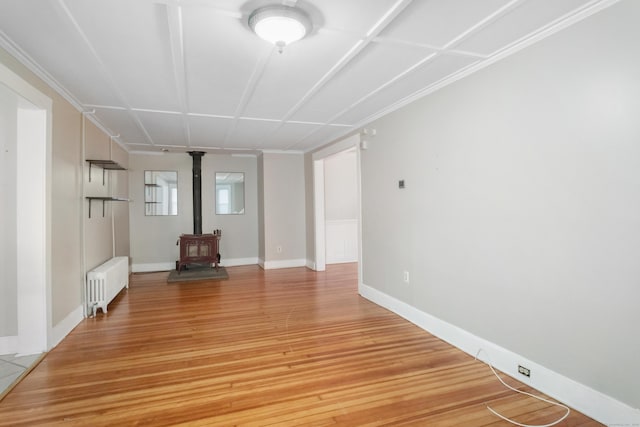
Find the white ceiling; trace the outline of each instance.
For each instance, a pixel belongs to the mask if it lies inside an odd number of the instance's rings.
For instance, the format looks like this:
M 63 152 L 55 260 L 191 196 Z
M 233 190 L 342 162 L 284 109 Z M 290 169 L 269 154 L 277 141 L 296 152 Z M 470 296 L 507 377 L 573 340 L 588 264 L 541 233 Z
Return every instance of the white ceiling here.
M 510 54 L 615 2 L 609 0 L 186 0 L 0 0 L 0 46 L 6 48 L 61 93 L 129 151 L 196 150 L 284 150 L 309 151 L 365 126 L 372 120 Z M 310 36 L 285 48 L 283 53 L 253 34 L 246 23 L 250 13 L 258 7 L 277 2 L 297 6 L 309 13 L 315 26 Z

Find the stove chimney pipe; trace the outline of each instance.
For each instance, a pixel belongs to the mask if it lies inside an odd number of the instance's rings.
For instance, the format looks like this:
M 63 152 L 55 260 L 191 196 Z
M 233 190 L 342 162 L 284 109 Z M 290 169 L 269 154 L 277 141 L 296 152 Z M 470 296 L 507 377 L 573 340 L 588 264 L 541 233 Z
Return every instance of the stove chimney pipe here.
M 191 151 L 187 153 L 192 156 L 193 162 L 192 174 L 193 174 L 192 180 L 193 194 L 193 214 L 194 230 L 193 234 L 199 235 L 202 234 L 202 213 L 201 168 L 201 159 L 205 154 L 205 152 L 199 151 Z

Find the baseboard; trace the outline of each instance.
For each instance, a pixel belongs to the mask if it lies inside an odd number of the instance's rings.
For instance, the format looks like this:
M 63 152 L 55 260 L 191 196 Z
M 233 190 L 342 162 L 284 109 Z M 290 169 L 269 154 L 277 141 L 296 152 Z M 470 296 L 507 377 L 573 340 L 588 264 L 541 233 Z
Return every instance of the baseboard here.
M 48 348 L 47 351 L 53 349 L 84 319 L 83 306 L 81 305 L 70 313 L 61 321 L 51 329 L 49 336 Z
M 227 267 L 239 266 L 250 265 L 255 265 L 260 263 L 257 257 L 249 258 L 232 258 L 228 259 L 222 258 L 220 265 Z
M 316 263 L 312 260 L 307 259 L 305 265 L 308 268 L 314 271 L 316 271 Z
M 359 259 L 350 257 L 351 258 L 339 258 L 327 259 L 326 262 L 327 265 L 334 264 L 354 263 L 358 261 L 358 260 Z
M 60 343 L 84 318 L 83 309 L 82 305 L 80 305 L 56 325 L 52 327 L 48 334 L 47 351 L 49 351 Z M 19 348 L 19 341 L 18 336 L 10 336 L 8 337 L 0 337 L 0 354 L 4 354 L 23 353 Z M 30 354 L 30 352 L 26 352 L 25 354 Z
M 0 355 L 13 354 L 17 353 L 18 343 L 18 336 L 5 336 L 0 338 Z
M 259 264 L 264 270 L 271 269 L 278 269 L 300 267 L 306 267 L 307 263 L 307 259 L 293 259 L 291 260 L 283 260 L 267 261 L 259 260 L 263 263 Z
M 611 397 L 575 381 L 469 332 L 419 310 L 412 306 L 367 285 L 359 284 L 359 292 L 361 296 L 399 315 L 430 333 L 475 357 L 479 349 L 483 349 L 487 354 L 480 353 L 479 359 L 486 361 L 486 354 L 490 355 L 493 366 L 508 375 L 544 393 L 586 415 L 606 425 L 617 425 L 640 426 L 640 410 L 631 407 Z M 527 366 L 535 375 L 528 379 L 517 372 L 517 365 Z
M 132 264 L 131 269 L 132 273 L 149 272 L 166 271 L 175 270 L 176 266 L 175 262 L 164 262 L 162 263 L 150 263 L 136 264 Z

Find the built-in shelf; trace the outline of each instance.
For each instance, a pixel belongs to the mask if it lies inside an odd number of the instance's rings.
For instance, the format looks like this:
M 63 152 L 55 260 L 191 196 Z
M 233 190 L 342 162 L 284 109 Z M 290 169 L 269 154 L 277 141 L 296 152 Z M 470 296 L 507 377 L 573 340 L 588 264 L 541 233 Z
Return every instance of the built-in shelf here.
M 92 201 L 97 200 L 102 202 L 102 215 L 104 218 L 105 214 L 105 208 L 104 206 L 105 202 L 116 201 L 124 202 L 128 202 L 131 200 L 124 198 L 113 197 L 107 196 L 86 196 L 86 198 L 89 202 L 89 209 L 88 214 L 90 219 L 91 217 L 91 213 Z
M 105 183 L 105 170 L 127 170 L 123 166 L 112 160 L 87 159 L 86 161 L 89 163 L 89 182 L 91 182 L 91 170 L 93 165 L 97 166 L 103 169 L 103 186 Z

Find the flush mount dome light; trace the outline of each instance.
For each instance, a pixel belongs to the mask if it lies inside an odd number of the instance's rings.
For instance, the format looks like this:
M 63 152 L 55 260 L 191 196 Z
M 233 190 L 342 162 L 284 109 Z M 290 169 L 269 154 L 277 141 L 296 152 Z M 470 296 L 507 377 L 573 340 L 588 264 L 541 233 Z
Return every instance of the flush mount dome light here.
M 250 15 L 248 23 L 250 27 L 259 37 L 272 43 L 277 46 L 280 54 L 286 45 L 302 39 L 311 30 L 311 22 L 307 14 L 298 8 L 281 5 L 274 5 L 260 8 L 256 10 Z

